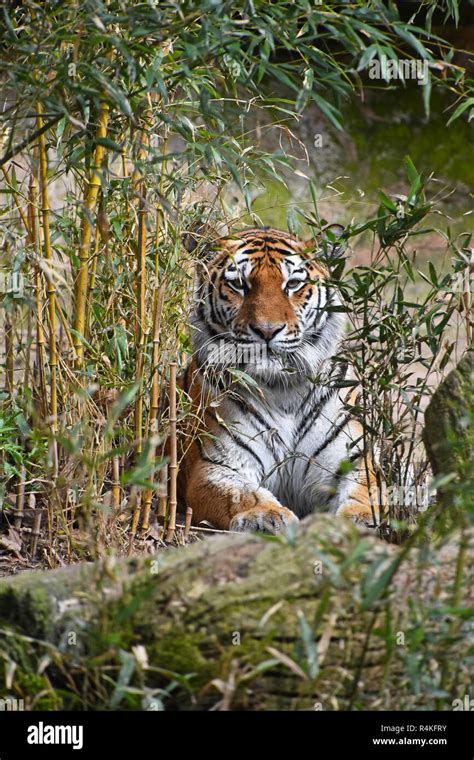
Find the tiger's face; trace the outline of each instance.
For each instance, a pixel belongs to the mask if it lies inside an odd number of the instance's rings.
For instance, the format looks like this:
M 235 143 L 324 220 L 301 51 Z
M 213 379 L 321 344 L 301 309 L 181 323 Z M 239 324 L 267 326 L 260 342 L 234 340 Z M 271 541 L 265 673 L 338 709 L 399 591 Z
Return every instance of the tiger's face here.
M 241 365 L 249 373 L 268 378 L 284 369 L 307 371 L 317 362 L 317 345 L 329 316 L 328 306 L 334 296 L 329 285 L 329 272 L 314 254 L 314 246 L 297 240 L 286 233 L 271 229 L 256 229 L 239 233 L 235 236 L 219 240 L 211 258 L 203 268 L 201 300 L 194 326 L 203 331 L 201 338 L 197 338 L 198 349 L 207 348 L 207 360 L 222 365 Z

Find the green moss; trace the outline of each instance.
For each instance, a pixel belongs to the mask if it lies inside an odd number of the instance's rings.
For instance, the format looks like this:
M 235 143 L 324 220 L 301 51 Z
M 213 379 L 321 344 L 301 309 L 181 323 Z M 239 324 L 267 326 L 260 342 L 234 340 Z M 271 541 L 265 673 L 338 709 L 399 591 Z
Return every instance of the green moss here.
M 197 682 L 195 678 L 193 683 L 203 686 L 216 674 L 216 663 L 206 658 L 205 651 L 212 643 L 207 632 L 201 635 L 183 627 L 177 627 L 168 633 L 157 637 L 156 641 L 150 646 L 149 655 L 152 663 L 157 666 L 184 675 L 197 674 Z
M 0 620 L 7 619 L 11 625 L 16 626 L 23 632 L 33 637 L 44 638 L 53 626 L 52 616 L 53 612 L 50 595 L 46 586 L 36 585 L 29 589 L 24 589 L 20 586 L 10 586 L 6 584 L 0 590 Z
M 51 650 L 47 648 L 40 642 L 36 642 L 28 636 L 24 636 L 9 625 L 2 631 L 0 641 L 0 648 L 6 659 L 3 666 L 0 670 L 0 696 L 5 692 L 5 679 L 8 662 L 15 662 L 12 685 L 8 690 L 15 698 L 25 700 L 25 709 L 48 710 L 57 710 L 62 708 L 62 700 L 58 691 L 52 688 L 48 675 L 44 672 L 38 673 L 38 664 L 42 656 L 51 655 Z
M 450 103 L 445 96 L 434 92 L 432 98 L 430 120 L 425 120 L 420 90 L 416 84 L 408 83 L 405 90 L 398 90 L 396 96 L 389 92 L 381 92 L 369 99 L 370 107 L 377 117 L 367 122 L 364 111 L 353 105 L 345 110 L 345 122 L 346 128 L 357 149 L 358 159 L 356 163 L 349 164 L 350 170 L 356 173 L 361 187 L 369 192 L 394 183 L 394 177 L 404 181 L 403 157 L 408 153 L 419 170 L 427 174 L 433 172 L 439 178 L 450 181 L 457 186 L 463 184 L 470 189 L 474 188 L 474 162 L 466 160 L 472 140 L 472 132 L 468 123 L 460 118 L 447 128 L 448 114 L 446 110 Z M 456 205 L 463 205 L 467 211 L 471 205 L 466 193 L 464 201 L 459 197 L 454 200 Z
M 431 104 L 431 115 L 428 121 L 424 115 L 421 87 L 408 81 L 406 88 L 368 92 L 364 103 L 358 104 L 353 100 L 343 109 L 344 139 L 328 122 L 323 129 L 330 137 L 327 147 L 320 150 L 332 151 L 330 157 L 326 156 L 322 175 L 317 160 L 317 151 L 307 144 L 311 165 L 303 169 L 321 191 L 325 184 L 338 176 L 348 177 L 338 181 L 337 186 L 343 193 L 335 202 L 335 211 L 341 215 L 340 203 L 344 204 L 344 217 L 367 217 L 377 205 L 379 188 L 389 190 L 395 186 L 407 187 L 407 179 L 403 161 L 405 155 L 409 154 L 418 170 L 426 176 L 433 174 L 441 183 L 430 186 L 428 193 L 432 196 L 441 190 L 444 182 L 448 191 L 454 186 L 455 192 L 444 201 L 444 209 L 458 218 L 449 222 L 439 215 L 436 220 L 436 226 L 445 229 L 449 223 L 453 232 L 474 229 L 474 216 L 461 216 L 472 208 L 472 191 L 474 187 L 474 162 L 467 159 L 472 151 L 472 129 L 465 119 L 458 119 L 447 128 L 450 100 L 445 94 L 433 90 Z M 311 199 L 307 179 L 292 176 L 290 186 L 297 189 L 296 196 L 277 181 L 261 178 L 261 182 L 265 189 L 255 200 L 252 207 L 265 224 L 287 229 L 287 207 L 297 205 L 311 209 Z M 356 158 L 351 158 L 347 146 L 347 139 L 354 146 Z M 296 124 L 293 130 L 298 137 L 301 128 Z M 302 224 L 303 234 L 309 233 L 309 228 Z M 363 201 L 355 188 L 364 192 Z M 248 215 L 244 220 L 249 224 L 251 220 Z
M 273 227 L 287 229 L 287 210 L 292 204 L 292 199 L 290 191 L 279 181 L 265 179 L 262 183 L 265 189 L 255 199 L 252 205 L 252 209 L 262 220 L 263 224 Z M 248 224 L 252 222 L 249 216 L 244 221 Z

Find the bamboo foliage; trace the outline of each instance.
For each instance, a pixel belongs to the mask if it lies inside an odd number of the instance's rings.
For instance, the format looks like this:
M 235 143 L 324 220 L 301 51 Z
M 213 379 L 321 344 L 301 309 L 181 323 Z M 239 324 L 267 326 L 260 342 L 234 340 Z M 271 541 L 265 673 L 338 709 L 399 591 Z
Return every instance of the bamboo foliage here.
M 19 201 L 17 192 L 13 192 L 13 199 L 16 207 L 19 213 L 21 219 L 25 228 L 28 229 L 28 221 L 26 217 L 25 213 Z M 8 171 L 6 167 L 2 165 L 1 170 L 7 185 L 9 188 L 13 188 L 13 184 Z

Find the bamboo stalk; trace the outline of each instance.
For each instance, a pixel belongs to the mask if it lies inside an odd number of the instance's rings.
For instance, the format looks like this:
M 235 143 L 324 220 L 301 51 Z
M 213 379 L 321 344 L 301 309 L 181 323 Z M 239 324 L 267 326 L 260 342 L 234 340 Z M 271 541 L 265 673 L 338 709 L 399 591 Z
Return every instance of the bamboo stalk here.
M 202 526 L 192 526 L 192 531 L 197 533 L 204 532 L 202 533 L 222 534 L 226 535 L 230 534 L 241 535 L 240 531 L 234 531 Z M 175 527 L 181 529 L 185 529 L 186 525 L 182 523 L 177 523 Z
M 5 392 L 10 396 L 13 394 L 14 380 L 13 344 L 13 328 L 10 320 L 6 318 L 4 329 L 5 335 L 5 354 L 6 358 L 5 363 Z
M 129 542 L 128 553 L 130 555 L 133 548 L 133 544 L 137 531 L 141 508 L 141 494 L 136 487 L 134 487 L 131 495 L 130 504 L 132 511 L 132 519 Z
M 122 164 L 122 170 L 123 178 L 128 178 L 128 170 L 127 157 L 126 148 L 125 146 L 122 150 L 121 156 Z
M 176 522 L 177 496 L 177 431 L 176 427 L 177 419 L 177 405 L 176 382 L 176 376 L 177 366 L 176 362 L 171 362 L 170 367 L 169 396 L 170 412 L 170 462 L 169 466 L 170 484 L 169 519 L 166 537 L 166 541 L 172 541 L 174 537 Z
M 113 513 L 112 517 L 114 520 L 120 508 L 121 502 L 120 466 L 120 459 L 117 455 L 112 458 L 112 505 Z
M 41 522 L 42 518 L 42 510 L 35 510 L 36 498 L 34 493 L 32 491 L 29 495 L 28 503 L 30 510 L 35 511 L 32 531 L 31 535 L 30 548 L 30 553 L 32 557 L 36 556 L 38 539 L 40 535 Z
M 43 420 L 47 417 L 47 401 L 45 359 L 45 340 L 42 313 L 43 315 L 43 299 L 41 275 L 41 271 L 37 262 L 34 269 L 35 302 L 36 318 L 36 360 L 38 376 L 39 380 L 40 402 Z M 34 173 L 32 170 L 30 177 L 28 212 L 28 230 L 29 240 L 36 254 L 39 255 L 38 225 L 37 210 L 37 181 Z
M 92 299 L 92 294 L 95 287 L 98 258 L 98 253 L 101 235 L 99 225 L 97 225 L 95 231 L 93 252 L 91 268 L 90 284 L 88 291 L 86 313 L 86 332 L 88 337 L 90 333 L 90 318 Z
M 79 253 L 79 269 L 75 284 L 74 302 L 75 306 L 74 329 L 74 344 L 76 352 L 76 366 L 82 366 L 84 352 L 82 339 L 85 334 L 89 267 L 89 252 L 92 232 L 91 217 L 96 207 L 99 190 L 101 186 L 100 175 L 105 150 L 102 144 L 96 144 L 94 155 L 94 163 L 85 198 L 85 211 L 81 227 L 81 239 Z M 96 138 L 105 138 L 107 133 L 109 110 L 108 104 L 103 103 L 101 107 Z
M 136 346 L 136 378 L 139 385 L 135 405 L 135 427 L 136 455 L 140 454 L 142 450 L 143 426 L 142 420 L 143 410 L 143 377 L 145 334 L 145 297 L 146 275 L 146 190 L 143 182 L 141 182 L 138 216 L 138 236 L 137 259 L 137 323 Z
M 122 242 L 120 246 L 120 255 L 117 270 L 120 277 L 125 267 L 128 271 L 128 251 L 125 242 Z M 124 147 L 122 151 L 122 157 L 123 179 L 127 179 L 129 175 L 128 174 L 128 165 L 127 160 L 126 147 Z M 122 314 L 119 318 L 119 323 L 122 327 L 126 328 L 126 321 Z
M 14 527 L 20 529 L 22 523 L 24 512 L 25 492 L 25 488 L 26 470 L 25 465 L 21 465 L 19 482 L 17 483 L 16 496 L 16 514 L 14 522 Z
M 33 205 L 33 209 L 34 219 L 36 219 L 37 197 L 36 178 L 33 172 L 31 174 L 31 178 L 35 180 L 35 187 L 34 202 L 31 201 L 31 194 L 29 194 L 28 209 L 28 216 L 26 216 L 15 194 L 13 196 L 23 224 L 31 242 L 31 228 L 32 220 L 30 216 L 30 206 Z M 56 310 L 60 318 L 64 330 L 68 339 L 70 347 L 74 349 L 74 345 L 71 332 L 67 323 L 62 309 L 58 301 L 56 299 Z M 2 171 L 8 184 L 11 185 L 11 180 L 6 169 L 2 166 Z M 38 255 L 38 248 L 37 243 L 38 239 L 37 228 L 37 222 L 34 220 L 34 228 L 36 232 L 36 240 L 35 251 Z
M 159 277 L 159 244 L 161 228 L 160 223 L 160 210 L 157 209 L 155 224 L 155 230 L 154 247 L 155 251 L 154 272 L 153 315 L 152 321 L 153 327 L 152 352 L 152 368 L 150 404 L 146 427 L 146 436 L 152 435 L 149 451 L 149 461 L 153 461 L 156 457 L 156 446 L 157 422 L 160 394 L 158 369 L 162 313 L 166 282 L 164 278 L 158 288 Z M 142 535 L 148 530 L 153 493 L 151 489 L 147 489 L 143 498 Z M 167 502 L 167 477 L 160 472 L 159 516 L 165 518 Z M 139 157 L 143 157 L 148 141 L 148 137 L 144 135 L 144 144 L 139 152 Z M 164 173 L 162 172 L 159 189 L 163 192 Z
M 185 525 L 184 536 L 186 540 L 188 538 L 191 527 L 193 511 L 191 507 L 188 505 L 186 509 L 185 518 Z
M 451 608 L 456 609 L 462 605 L 463 587 L 463 581 L 466 576 L 466 560 L 468 560 L 469 538 L 466 528 L 466 521 L 462 519 L 458 550 L 456 559 L 455 574 L 451 597 Z M 453 669 L 451 662 L 444 658 L 442 664 L 441 669 L 440 688 L 444 690 L 448 688 L 448 681 Z M 451 640 L 455 640 L 459 634 L 459 630 L 462 624 L 461 618 L 457 616 L 453 616 L 449 625 L 449 634 Z M 438 709 L 443 709 L 439 706 L 442 702 L 438 697 Z
M 153 333 L 152 368 L 152 383 L 149 414 L 147 424 L 146 435 L 151 434 L 153 439 L 150 443 L 149 457 L 149 461 L 153 461 L 156 456 L 157 417 L 159 405 L 159 386 L 158 369 L 161 323 L 161 319 L 165 288 L 164 280 L 159 287 L 155 289 L 154 298 Z M 143 534 L 148 530 L 150 513 L 153 493 L 151 489 L 147 489 L 144 495 L 141 528 Z M 164 484 L 160 481 L 162 488 Z M 164 497 L 160 496 L 160 500 Z
M 49 325 L 49 355 L 50 377 L 50 404 L 51 426 L 53 437 L 57 431 L 57 418 L 58 414 L 57 401 L 57 355 L 56 332 L 56 289 L 51 277 L 47 277 L 47 290 Z M 47 156 L 45 136 L 44 132 L 39 135 L 38 144 L 40 170 L 41 204 L 43 227 L 43 249 L 45 258 L 51 268 L 53 264 L 49 218 L 49 202 L 47 168 Z M 38 131 L 42 128 L 43 124 L 41 103 L 36 103 L 37 123 Z M 58 471 L 58 462 L 57 445 L 54 437 L 53 446 L 54 478 Z
M 164 523 L 166 516 L 167 512 L 168 498 L 168 465 L 164 465 L 160 471 L 160 482 L 161 490 L 160 488 L 162 494 L 159 498 L 158 503 L 158 509 L 157 513 L 158 521 Z
M 149 429 L 153 432 L 153 426 L 156 426 L 159 406 L 159 376 L 158 372 L 160 341 L 162 313 L 165 293 L 166 283 L 164 279 L 159 288 L 155 291 L 153 329 L 152 358 L 152 381 L 150 402 Z
M 26 393 L 33 381 L 31 378 L 31 368 L 32 364 L 31 359 L 33 339 L 32 341 L 33 324 L 32 313 L 31 309 L 28 309 L 27 320 L 26 351 L 25 349 L 25 363 L 23 381 L 24 392 Z

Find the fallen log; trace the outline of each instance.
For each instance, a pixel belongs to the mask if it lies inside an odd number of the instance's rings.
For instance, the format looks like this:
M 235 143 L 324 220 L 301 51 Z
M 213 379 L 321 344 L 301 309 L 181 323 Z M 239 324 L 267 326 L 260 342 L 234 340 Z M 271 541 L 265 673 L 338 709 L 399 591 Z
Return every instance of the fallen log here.
M 473 560 L 474 535 L 466 531 L 436 549 L 415 536 L 403 547 L 390 546 L 349 522 L 323 515 L 304 520 L 295 536 L 285 539 L 247 535 L 214 536 L 183 550 L 167 549 L 152 557 L 102 561 L 55 571 L 29 572 L 0 582 L 0 648 L 5 666 L 0 673 L 0 695 L 24 699 L 26 709 L 95 709 L 99 708 L 166 709 L 329 710 L 352 709 L 453 709 L 454 701 L 469 693 L 472 668 L 468 652 L 472 642 L 473 562 L 464 562 L 464 573 L 459 574 L 459 556 Z

